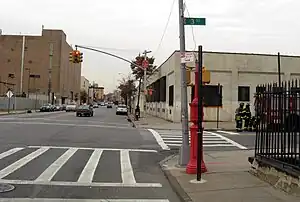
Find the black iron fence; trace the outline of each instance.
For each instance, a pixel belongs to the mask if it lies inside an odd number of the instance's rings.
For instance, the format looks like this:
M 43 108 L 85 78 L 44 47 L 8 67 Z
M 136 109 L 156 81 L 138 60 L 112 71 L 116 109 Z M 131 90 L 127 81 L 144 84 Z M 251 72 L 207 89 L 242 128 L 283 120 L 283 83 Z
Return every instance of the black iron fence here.
M 256 91 L 255 110 L 258 123 L 256 131 L 255 156 L 258 161 L 269 165 L 295 176 L 300 176 L 300 119 L 300 83 L 297 79 L 293 81 L 283 82 L 279 85 L 276 83 L 256 86 Z

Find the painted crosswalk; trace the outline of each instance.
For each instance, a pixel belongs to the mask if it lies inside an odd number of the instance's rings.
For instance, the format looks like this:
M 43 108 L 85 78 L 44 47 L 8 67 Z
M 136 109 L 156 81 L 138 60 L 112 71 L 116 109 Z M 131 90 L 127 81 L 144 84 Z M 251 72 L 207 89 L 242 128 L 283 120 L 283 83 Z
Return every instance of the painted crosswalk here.
M 137 180 L 135 177 L 134 170 L 132 166 L 130 155 L 135 152 L 150 153 L 156 153 L 157 151 L 153 150 L 131 149 L 98 148 L 89 148 L 42 146 L 30 146 L 26 147 L 13 148 L 2 153 L 0 155 L 0 183 L 4 183 L 28 185 L 45 185 L 68 186 L 81 186 L 104 187 L 162 187 L 161 183 L 149 182 L 143 182 L 146 180 Z M 113 175 L 120 175 L 120 181 L 102 182 L 98 180 L 94 180 L 96 175 L 99 174 L 97 169 L 101 163 L 102 158 L 110 152 L 113 152 L 119 159 L 119 163 L 114 166 L 119 166 L 118 172 Z M 73 162 L 78 162 L 78 164 L 83 164 L 80 172 L 72 170 L 70 166 L 69 170 L 65 168 L 70 160 L 83 151 L 89 152 L 87 159 L 81 159 Z M 25 175 L 35 175 L 34 179 L 29 180 L 17 173 L 23 173 L 27 166 L 36 163 L 35 170 L 33 173 L 25 173 Z M 68 180 L 61 180 L 57 179 L 57 176 L 64 176 L 64 173 L 60 173 L 62 169 L 68 172 L 75 172 L 76 180 L 72 181 Z M 58 149 L 60 153 L 52 162 L 47 162 L 47 159 L 43 159 L 43 162 L 48 165 L 46 168 L 40 164 L 42 158 L 47 158 L 51 152 L 53 152 Z M 8 159 L 11 163 L 6 166 Z M 112 168 L 107 167 L 107 171 Z M 5 165 L 5 167 L 1 166 L 1 165 Z M 43 170 L 40 169 L 41 166 Z
M 212 148 L 229 147 L 233 147 L 241 149 L 247 149 L 247 148 L 240 144 L 221 134 L 221 133 L 225 134 L 229 134 L 233 135 L 233 132 L 222 131 L 212 132 L 208 131 L 204 131 L 203 136 L 203 146 L 207 148 Z M 181 131 L 175 130 L 158 130 L 148 129 L 153 135 L 157 142 L 161 147 L 164 150 L 175 149 L 180 147 L 182 142 L 182 136 Z M 238 135 L 237 133 L 234 134 Z

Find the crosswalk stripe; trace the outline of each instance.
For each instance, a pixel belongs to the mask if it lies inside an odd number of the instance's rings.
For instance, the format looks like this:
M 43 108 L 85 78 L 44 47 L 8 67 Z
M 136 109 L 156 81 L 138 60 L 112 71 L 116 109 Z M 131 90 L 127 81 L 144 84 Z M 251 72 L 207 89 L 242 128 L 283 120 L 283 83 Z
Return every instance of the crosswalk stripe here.
M 27 185 L 39 185 L 58 186 L 78 186 L 91 187 L 89 186 L 98 187 L 145 187 L 150 188 L 148 187 L 158 188 L 162 187 L 162 184 L 158 183 L 133 183 L 135 184 L 129 183 L 119 183 L 101 182 L 83 183 L 79 182 L 67 181 L 41 181 L 21 180 L 12 180 L 0 179 L 0 183 Z
M 0 154 L 0 159 L 2 159 L 15 153 L 25 148 L 14 148 L 12 149 L 11 149 L 7 151 Z
M 101 156 L 103 152 L 103 150 L 99 149 L 94 150 L 94 151 L 89 159 L 78 180 L 78 182 L 92 182 L 94 174 Z
M 133 171 L 130 160 L 129 151 L 127 150 L 121 150 L 120 153 L 121 171 L 122 178 L 122 182 L 125 184 L 135 184 L 136 182 L 133 172 Z
M 71 199 L 53 198 L 2 198 L 1 197 L 0 202 L 41 202 L 39 201 L 48 202 L 169 202 L 169 200 L 167 199 Z
M 225 140 L 235 146 L 241 149 L 248 149 L 242 145 L 241 145 L 238 143 L 228 138 L 218 134 L 217 133 L 209 132 L 211 134 L 219 137 L 224 140 Z
M 51 180 L 58 171 L 74 154 L 77 150 L 76 148 L 70 148 L 45 170 L 35 181 L 51 181 Z
M 5 168 L 0 171 L 0 179 L 1 179 L 7 176 L 20 168 L 25 165 L 32 160 L 36 158 L 45 152 L 50 148 L 47 147 L 43 147 L 31 153 L 24 157 L 12 164 Z

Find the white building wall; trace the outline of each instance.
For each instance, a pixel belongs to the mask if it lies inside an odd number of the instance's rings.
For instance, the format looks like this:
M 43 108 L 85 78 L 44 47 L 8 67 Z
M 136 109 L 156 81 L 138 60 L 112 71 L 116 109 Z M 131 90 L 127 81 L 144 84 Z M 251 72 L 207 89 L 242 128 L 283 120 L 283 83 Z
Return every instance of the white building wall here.
M 277 66 L 277 55 L 268 55 L 233 53 L 205 52 L 203 60 L 205 66 L 211 73 L 211 81 L 209 85 L 217 85 L 219 82 L 223 87 L 223 105 L 220 109 L 220 121 L 230 121 L 234 120 L 234 113 L 239 104 L 238 99 L 238 86 L 250 86 L 250 103 L 252 107 L 254 100 L 253 96 L 258 84 L 263 84 L 278 81 Z M 148 78 L 148 85 L 160 78 L 166 75 L 166 102 L 162 103 L 147 103 L 147 113 L 172 121 L 177 122 L 181 122 L 181 90 L 180 53 L 177 51 L 172 54 L 165 63 L 160 66 L 157 73 Z M 292 56 L 281 56 L 281 62 L 282 80 L 300 79 L 300 57 Z M 208 107 L 204 109 L 204 119 L 213 121 L 216 120 L 217 114 L 217 107 Z M 174 84 L 174 106 L 169 106 L 169 86 Z M 188 87 L 188 102 L 191 103 L 191 87 Z M 195 67 L 195 63 L 188 63 L 187 66 L 191 67 Z M 190 78 L 194 81 L 194 75 Z

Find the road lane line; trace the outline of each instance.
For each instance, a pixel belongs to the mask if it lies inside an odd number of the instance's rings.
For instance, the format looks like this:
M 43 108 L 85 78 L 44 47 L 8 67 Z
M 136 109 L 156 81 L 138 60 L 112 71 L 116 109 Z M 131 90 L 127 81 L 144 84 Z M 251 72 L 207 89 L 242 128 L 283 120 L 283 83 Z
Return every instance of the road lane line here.
M 124 183 L 102 183 L 98 182 L 86 183 L 75 182 L 67 181 L 42 181 L 36 182 L 38 181 L 22 180 L 12 180 L 0 179 L 0 183 L 14 184 L 25 185 L 40 185 L 59 186 L 75 186 L 94 187 L 139 187 L 143 187 L 150 188 L 148 187 L 156 188 L 160 188 L 163 186 L 159 183 L 139 183 L 131 184 L 133 183 L 128 184 Z
M 56 198 L 2 198 L 1 197 L 0 202 L 42 202 L 40 201 L 47 202 L 169 202 L 169 200 L 167 199 L 74 199 Z
M 125 184 L 135 184 L 136 182 L 133 172 L 133 170 L 131 164 L 129 152 L 128 150 L 121 150 L 120 153 L 121 172 L 122 178 L 122 182 Z
M 218 130 L 217 132 L 228 134 L 233 135 L 241 135 L 239 133 L 227 131 Z
M 25 148 L 14 148 L 12 149 L 11 149 L 0 154 L 0 159 L 2 159 L 15 153 Z
M 46 146 L 50 148 L 63 149 L 68 149 L 73 148 L 81 150 L 92 150 L 99 149 L 107 151 L 115 151 L 128 150 L 130 152 L 142 152 L 157 153 L 157 151 L 155 150 L 136 149 L 124 149 L 108 148 L 96 148 L 80 147 L 73 147 L 57 146 Z M 28 146 L 28 148 L 39 148 L 43 146 L 41 146 Z
M 225 140 L 235 146 L 241 149 L 248 149 L 246 147 L 228 138 L 216 133 L 211 132 L 207 132 L 205 133 L 210 133 L 211 134 L 219 137 L 224 140 Z
M 133 128 L 128 126 L 128 127 L 108 125 L 102 125 L 82 124 L 78 124 L 64 123 L 60 123 L 42 122 L 26 122 L 10 121 L 6 121 L 4 122 L 0 122 L 0 124 L 15 124 L 32 125 L 49 125 L 62 126 L 66 126 L 83 127 L 87 127 L 104 128 L 108 128 L 121 129 L 132 130 L 136 130 Z
M 163 150 L 170 150 L 170 148 L 165 143 L 163 139 L 158 132 L 152 129 L 148 129 L 148 131 L 150 131 L 156 140 L 157 142 Z
M 62 155 L 53 163 L 34 181 L 51 181 L 51 180 L 61 167 L 72 157 L 77 150 L 76 148 L 71 148 L 68 150 Z
M 39 156 L 45 152 L 50 148 L 47 147 L 43 147 L 33 152 L 22 158 L 10 165 L 0 171 L 0 179 L 1 179 L 7 176 L 17 170 L 31 161 Z
M 88 183 L 92 182 L 94 174 L 101 156 L 103 152 L 104 151 L 100 149 L 96 149 L 92 154 L 82 172 L 78 180 L 78 182 L 84 182 Z

